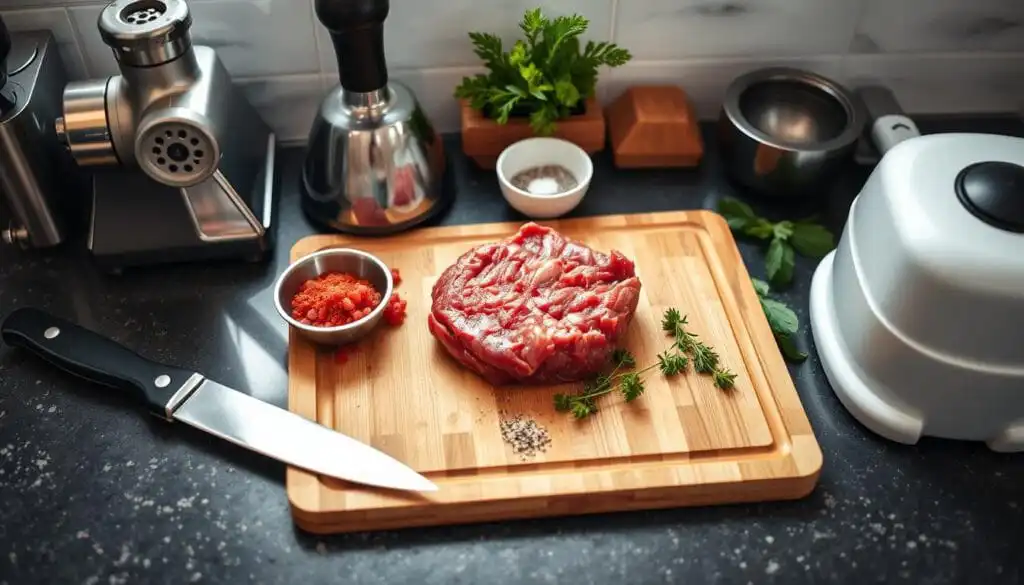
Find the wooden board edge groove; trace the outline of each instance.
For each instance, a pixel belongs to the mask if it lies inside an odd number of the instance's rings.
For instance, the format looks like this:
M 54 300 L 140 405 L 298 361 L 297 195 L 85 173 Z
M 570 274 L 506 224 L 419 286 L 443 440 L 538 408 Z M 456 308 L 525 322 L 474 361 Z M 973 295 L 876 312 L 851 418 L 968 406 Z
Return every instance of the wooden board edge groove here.
M 403 509 L 393 516 L 375 515 L 369 521 L 365 512 L 321 512 L 310 514 L 290 504 L 294 523 L 301 530 L 315 534 L 330 534 L 432 527 L 455 524 L 466 525 L 500 521 L 566 517 L 642 511 L 799 500 L 808 496 L 817 488 L 818 477 L 816 473 L 801 480 L 796 490 L 791 478 L 756 480 L 744 482 L 741 489 L 731 489 L 727 497 L 708 490 L 713 484 L 699 485 L 689 490 L 677 487 L 640 489 L 604 499 L 593 498 L 586 494 L 570 497 L 559 495 L 556 499 L 546 496 L 527 497 L 504 501 L 483 501 L 471 503 L 434 504 L 428 508 L 413 510 L 421 514 L 409 514 L 410 510 Z M 458 516 L 457 522 L 452 522 L 452 515 Z

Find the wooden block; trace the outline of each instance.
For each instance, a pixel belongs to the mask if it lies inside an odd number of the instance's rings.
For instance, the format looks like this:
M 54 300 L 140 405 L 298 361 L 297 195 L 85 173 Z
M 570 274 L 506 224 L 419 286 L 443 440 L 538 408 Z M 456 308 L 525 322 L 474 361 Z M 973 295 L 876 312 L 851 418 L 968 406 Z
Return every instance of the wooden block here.
M 675 86 L 645 86 L 629 88 L 607 108 L 607 119 L 615 166 L 623 168 L 690 167 L 698 166 L 703 156 L 703 144 L 697 119 L 688 98 L 683 90 Z
M 468 102 L 461 100 L 461 128 L 462 146 L 464 153 L 482 168 L 495 169 L 497 159 L 503 150 L 515 142 L 535 136 L 526 118 L 510 118 L 506 124 L 500 125 L 469 106 Z M 590 155 L 604 149 L 605 139 L 605 121 L 602 108 L 595 98 L 587 99 L 585 113 L 556 122 L 554 137 L 561 138 L 574 143 Z
M 356 531 L 559 515 L 799 498 L 811 492 L 818 479 L 823 457 L 730 231 L 722 217 L 706 210 L 595 217 L 544 222 L 569 237 L 604 251 L 616 249 L 634 260 L 642 286 L 636 315 L 622 343 L 643 364 L 652 363 L 668 343 L 659 318 L 670 305 L 687 314 L 693 331 L 716 348 L 724 364 L 738 375 L 732 391 L 715 389 L 708 377 L 691 373 L 678 377 L 648 376 L 646 394 L 630 404 L 612 395 L 600 403 L 601 412 L 581 422 L 554 410 L 553 393 L 577 390 L 580 386 L 495 388 L 451 359 L 427 330 L 431 288 L 439 274 L 469 248 L 515 234 L 519 222 L 419 229 L 380 240 L 340 235 L 313 235 L 297 242 L 291 252 L 292 259 L 335 245 L 365 249 L 401 271 L 403 280 L 397 291 L 408 303 L 408 319 L 401 327 L 381 327 L 355 347 L 344 365 L 292 331 L 289 338 L 289 409 L 382 450 L 420 471 L 440 487 L 437 492 L 423 494 L 391 492 L 325 478 L 293 467 L 287 470 L 287 490 L 295 522 L 301 529 L 321 533 Z M 547 428 L 552 440 L 548 451 L 523 462 L 501 438 L 499 411 L 528 416 Z

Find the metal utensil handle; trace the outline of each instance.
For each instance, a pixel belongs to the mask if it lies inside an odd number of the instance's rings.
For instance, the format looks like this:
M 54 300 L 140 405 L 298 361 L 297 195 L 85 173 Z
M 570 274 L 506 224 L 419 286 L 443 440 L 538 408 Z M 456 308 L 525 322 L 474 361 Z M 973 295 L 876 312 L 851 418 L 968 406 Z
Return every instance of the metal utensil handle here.
M 870 85 L 859 88 L 856 93 L 863 103 L 868 115 L 870 127 L 870 134 L 873 144 L 882 156 L 897 144 L 910 138 L 920 136 L 920 132 L 913 120 L 907 117 L 892 91 L 885 86 L 877 85 Z
M 90 330 L 36 308 L 20 308 L 9 314 L 0 327 L 0 334 L 7 344 L 28 350 L 56 366 L 83 379 L 122 390 L 139 404 L 155 414 L 167 418 L 170 404 L 180 390 L 193 384 L 194 372 L 160 364 L 146 359 L 116 342 Z

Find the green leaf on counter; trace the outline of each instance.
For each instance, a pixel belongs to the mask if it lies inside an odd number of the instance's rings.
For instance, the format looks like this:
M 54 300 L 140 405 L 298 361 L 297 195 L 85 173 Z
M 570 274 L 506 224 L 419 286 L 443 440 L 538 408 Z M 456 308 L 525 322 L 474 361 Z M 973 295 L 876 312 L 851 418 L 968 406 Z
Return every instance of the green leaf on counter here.
M 769 281 L 776 286 L 787 284 L 792 280 L 793 271 L 795 264 L 795 257 L 793 248 L 785 241 L 778 238 L 774 238 L 769 246 L 765 261 L 766 271 Z
M 776 222 L 757 216 L 749 205 L 734 198 L 726 197 L 719 202 L 718 209 L 734 232 L 769 242 L 765 265 L 768 280 L 774 285 L 781 286 L 791 282 L 796 253 L 815 259 L 821 258 L 834 248 L 834 236 L 828 229 L 809 218 L 798 221 L 784 220 Z
M 775 333 L 780 334 L 791 335 L 796 333 L 798 329 L 798 319 L 796 315 L 788 306 L 781 302 L 770 298 L 763 298 L 761 301 L 762 307 L 771 328 Z
M 774 233 L 774 225 L 770 222 L 761 218 L 756 218 L 743 229 L 741 233 L 763 240 L 770 238 Z
M 776 335 L 776 340 L 784 357 L 789 360 L 798 362 L 802 362 L 807 358 L 807 354 L 799 350 L 791 338 L 786 335 Z
M 725 198 L 719 202 L 718 210 L 726 220 L 732 230 L 744 230 L 755 221 L 757 217 L 752 208 L 747 204 L 732 198 Z
M 835 246 L 833 234 L 823 226 L 811 223 L 798 223 L 793 226 L 792 234 L 788 242 L 802 255 L 812 258 L 821 258 L 830 252 Z
M 791 337 L 799 330 L 799 321 L 797 316 L 785 303 L 769 297 L 770 288 L 768 283 L 752 277 L 752 283 L 772 332 L 783 355 L 787 360 L 801 362 L 806 359 L 807 354 L 799 350 Z
M 768 283 L 756 278 L 751 278 L 755 291 L 759 297 L 763 297 L 769 294 L 770 290 Z
M 788 240 L 794 232 L 794 224 L 789 221 L 781 221 L 774 224 L 772 230 L 775 239 Z

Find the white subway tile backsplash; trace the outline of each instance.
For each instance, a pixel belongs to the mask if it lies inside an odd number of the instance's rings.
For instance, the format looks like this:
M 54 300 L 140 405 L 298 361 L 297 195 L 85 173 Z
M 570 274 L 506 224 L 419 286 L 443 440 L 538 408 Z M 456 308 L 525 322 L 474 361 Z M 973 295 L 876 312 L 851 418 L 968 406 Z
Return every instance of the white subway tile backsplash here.
M 849 47 L 861 7 L 860 0 L 620 0 L 616 17 L 615 41 L 629 49 L 638 60 L 667 60 L 711 56 L 796 56 L 844 53 Z
M 94 2 L 97 0 L 0 0 L 0 11 L 6 20 L 6 11 L 16 9 L 60 7 L 77 4 L 85 4 Z
M 415 95 L 421 106 L 430 118 L 437 132 L 457 132 L 460 127 L 460 113 L 458 104 L 453 96 L 454 89 L 461 81 L 463 77 L 482 72 L 483 69 L 472 68 L 418 69 L 395 70 L 390 73 L 390 77 L 405 84 Z
M 914 51 L 918 52 L 989 51 L 1024 51 L 1024 0 L 868 0 L 853 48 L 857 52 L 895 52 Z M 1024 63 L 1020 72 L 1024 76 Z
M 925 55 L 860 55 L 847 57 L 845 75 L 851 87 L 869 83 L 880 83 L 890 88 L 906 111 L 916 113 L 985 112 L 1017 112 L 1024 104 L 1024 56 L 1010 53 L 1004 54 L 989 53 L 984 55 L 969 54 Z
M 194 44 L 211 46 L 216 49 L 220 58 L 233 76 L 259 77 L 308 73 L 319 73 L 312 27 L 312 6 L 304 0 L 216 0 L 190 2 L 189 7 L 193 17 L 192 35 Z M 104 44 L 99 35 L 97 21 L 102 5 L 73 7 L 69 9 L 82 41 L 85 56 L 91 75 L 96 76 L 117 74 L 117 66 L 109 48 Z
M 701 118 L 716 118 L 725 89 L 735 77 L 754 68 L 787 65 L 811 69 L 852 87 L 867 81 L 889 84 L 908 112 L 1020 111 L 1024 106 L 1024 0 L 392 0 L 385 28 L 385 50 L 391 77 L 409 85 L 440 132 L 458 131 L 460 114 L 452 93 L 462 77 L 482 70 L 467 35 L 469 31 L 495 32 L 509 44 L 522 36 L 517 25 L 524 11 L 538 5 L 550 16 L 577 12 L 591 20 L 587 38 L 614 41 L 633 52 L 634 60 L 620 69 L 602 71 L 597 97 L 607 104 L 631 84 L 676 83 L 689 93 Z M 230 72 L 284 142 L 304 141 L 323 95 L 338 83 L 337 67 L 329 36 L 314 14 L 314 0 L 191 0 L 194 43 L 213 46 Z M 0 12 L 11 29 L 43 28 L 52 30 L 73 79 L 114 74 L 118 71 L 111 52 L 98 37 L 97 22 L 102 0 L 0 0 Z
M 758 68 L 777 66 L 790 66 L 813 71 L 842 83 L 843 67 L 842 56 L 818 58 L 744 59 L 697 59 L 681 61 L 639 62 L 628 64 L 605 75 L 606 102 L 614 100 L 629 86 L 641 84 L 655 84 L 678 85 L 688 94 L 698 116 L 704 119 L 716 118 L 727 87 L 738 76 Z
M 293 76 L 280 76 L 262 79 L 240 79 L 236 80 L 249 100 L 275 132 L 279 142 L 303 142 L 307 140 L 309 131 L 316 112 L 324 95 L 319 74 Z
M 86 69 L 84 59 L 76 41 L 75 34 L 66 10 L 63 7 L 7 11 L 2 13 L 4 23 L 10 31 L 45 30 L 51 31 L 57 44 L 63 62 L 68 75 L 72 79 L 78 79 L 86 76 Z
M 475 65 L 480 61 L 475 55 L 467 32 L 487 32 L 501 35 L 507 46 L 523 36 L 517 24 L 527 9 L 538 7 L 549 17 L 577 13 L 586 17 L 590 22 L 585 37 L 607 41 L 610 31 L 612 0 L 443 0 L 391 0 L 390 12 L 385 24 L 385 52 L 389 66 L 397 69 L 428 68 Z M 337 71 L 337 64 L 329 34 L 317 20 L 316 31 L 321 59 L 321 66 L 324 72 Z

